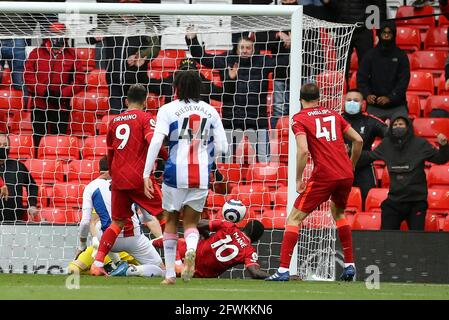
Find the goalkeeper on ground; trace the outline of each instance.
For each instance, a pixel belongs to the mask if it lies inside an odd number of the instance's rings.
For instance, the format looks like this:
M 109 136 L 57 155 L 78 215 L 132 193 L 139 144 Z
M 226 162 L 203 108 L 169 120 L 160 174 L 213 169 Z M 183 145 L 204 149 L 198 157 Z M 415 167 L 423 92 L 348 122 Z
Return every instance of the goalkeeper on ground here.
M 110 179 L 108 171 L 108 163 L 106 157 L 100 159 L 100 171 L 101 175 L 86 186 L 83 195 L 83 216 L 80 226 L 80 241 L 75 260 L 69 267 L 69 271 L 73 272 L 74 270 L 83 271 L 89 270 L 93 262 L 92 255 L 96 255 L 95 247 L 87 249 L 86 247 L 87 237 L 91 228 L 92 234 L 100 238 L 102 231 L 106 229 L 111 222 L 111 202 Z M 123 259 L 134 265 L 142 264 L 131 268 L 127 268 L 126 272 L 120 273 L 125 264 L 119 264 L 116 270 L 112 271 L 110 275 L 129 275 L 152 276 L 161 276 L 165 274 L 165 267 L 160 256 L 146 236 L 141 233 L 140 220 L 137 214 L 139 208 L 133 204 L 134 215 L 128 222 L 112 248 L 112 252 L 109 256 L 115 264 L 119 263 L 121 259 L 118 254 L 113 252 L 119 252 L 126 251 L 134 257 L 121 253 Z M 144 223 L 154 230 L 154 223 L 158 224 L 157 220 L 152 218 L 150 214 L 141 209 Z M 159 224 L 155 231 L 156 236 L 160 236 L 162 232 Z M 97 218 L 92 221 L 92 212 L 95 210 Z M 95 237 L 92 243 L 98 242 Z

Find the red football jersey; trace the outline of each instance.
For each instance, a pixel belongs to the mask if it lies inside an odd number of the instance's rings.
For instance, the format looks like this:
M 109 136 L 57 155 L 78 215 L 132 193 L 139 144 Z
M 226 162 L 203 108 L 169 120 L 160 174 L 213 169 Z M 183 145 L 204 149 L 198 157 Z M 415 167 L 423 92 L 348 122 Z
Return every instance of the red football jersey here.
M 153 135 L 154 129 L 154 120 L 152 127 L 151 122 L 151 115 L 140 110 L 128 110 L 112 119 L 109 125 L 107 137 L 108 157 L 110 173 L 112 177 L 112 189 L 118 189 L 123 190 L 143 188 L 143 174 L 149 143 Z
M 296 136 L 300 134 L 305 134 L 307 138 L 308 148 L 314 163 L 314 168 L 310 180 L 338 180 L 342 179 L 353 178 L 352 163 L 346 151 L 344 140 L 344 133 L 350 128 L 350 124 L 338 113 L 332 110 L 321 107 L 303 109 L 293 116 L 292 130 Z
M 253 265 L 258 265 L 258 259 L 256 251 L 244 233 L 238 229 L 234 223 L 222 221 L 211 221 L 209 230 L 216 231 L 210 238 L 199 242 L 197 250 L 195 277 L 208 278 L 212 278 L 217 277 L 230 268 L 239 264 L 243 264 L 247 267 Z

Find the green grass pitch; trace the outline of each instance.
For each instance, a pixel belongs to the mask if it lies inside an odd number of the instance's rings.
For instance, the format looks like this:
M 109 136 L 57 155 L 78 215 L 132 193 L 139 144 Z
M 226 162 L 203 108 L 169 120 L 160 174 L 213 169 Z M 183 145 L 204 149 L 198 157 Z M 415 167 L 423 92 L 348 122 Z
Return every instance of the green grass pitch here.
M 367 290 L 364 282 L 343 283 L 339 282 L 316 282 L 294 281 L 283 283 L 269 282 L 254 280 L 204 279 L 193 279 L 190 283 L 185 283 L 179 278 L 175 286 L 160 286 L 161 278 L 120 277 L 112 278 L 81 276 L 79 289 L 68 290 L 65 285 L 67 276 L 61 275 L 30 275 L 0 274 L 0 299 L 124 299 L 203 300 L 265 300 L 286 299 L 291 300 L 320 299 L 449 299 L 449 285 L 419 284 L 380 283 L 380 289 Z

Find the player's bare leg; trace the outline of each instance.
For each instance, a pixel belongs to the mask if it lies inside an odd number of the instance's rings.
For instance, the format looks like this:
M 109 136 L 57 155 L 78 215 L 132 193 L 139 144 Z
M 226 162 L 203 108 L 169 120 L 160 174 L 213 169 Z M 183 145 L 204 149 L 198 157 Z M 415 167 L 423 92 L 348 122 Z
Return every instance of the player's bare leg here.
M 106 229 L 101 238 L 97 254 L 94 262 L 90 270 L 90 274 L 94 276 L 100 276 L 102 275 L 107 276 L 107 272 L 104 269 L 104 259 L 111 249 L 115 242 L 117 237 L 120 233 L 124 226 L 124 221 L 120 220 L 113 220 L 110 226 Z
M 175 264 L 176 258 L 176 251 L 178 238 L 177 231 L 177 227 L 179 219 L 179 212 L 174 211 L 166 214 L 167 220 L 164 231 L 163 236 L 164 255 L 166 271 L 165 279 L 160 283 L 164 285 L 168 285 L 175 284 L 176 280 Z
M 182 279 L 186 282 L 190 281 L 193 276 L 195 271 L 195 267 L 196 251 L 199 239 L 199 233 L 197 227 L 200 217 L 201 213 L 196 211 L 189 206 L 185 206 L 184 209 L 183 225 L 185 234 L 184 236 L 186 243 L 187 250 L 186 251 L 184 263 L 184 267 L 181 274 Z
M 345 267 L 340 279 L 344 281 L 355 281 L 355 266 L 354 262 L 353 253 L 352 237 L 351 228 L 345 217 L 343 208 L 337 208 L 334 202 L 331 202 L 331 211 L 337 227 L 338 235 L 343 251 Z
M 303 212 L 293 207 L 291 212 L 287 219 L 286 226 L 281 247 L 280 260 L 280 265 L 276 273 L 269 277 L 264 280 L 271 281 L 289 281 L 289 269 L 291 258 L 294 248 L 298 241 L 299 231 L 299 227 L 302 222 L 308 215 L 308 213 Z

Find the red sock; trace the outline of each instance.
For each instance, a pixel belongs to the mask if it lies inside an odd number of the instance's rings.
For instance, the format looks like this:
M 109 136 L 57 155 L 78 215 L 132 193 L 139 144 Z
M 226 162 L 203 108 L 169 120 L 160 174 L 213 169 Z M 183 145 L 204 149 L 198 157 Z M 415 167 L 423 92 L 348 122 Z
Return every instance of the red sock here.
M 155 248 L 163 248 L 163 239 L 161 236 L 160 238 L 153 240 L 153 242 L 152 243 Z
M 338 236 L 343 249 L 344 261 L 346 263 L 354 263 L 353 252 L 352 237 L 351 228 L 348 223 L 346 219 L 347 218 L 344 218 L 337 221 L 336 222 L 338 232 Z
M 103 263 L 105 257 L 109 252 L 114 244 L 118 235 L 119 235 L 121 231 L 120 227 L 113 223 L 104 231 L 104 232 L 101 238 L 100 243 L 97 254 L 95 260 L 96 261 Z
M 280 262 L 280 267 L 285 268 L 289 268 L 292 254 L 294 248 L 298 241 L 299 231 L 299 226 L 295 226 L 287 225 L 285 230 L 281 247 Z

